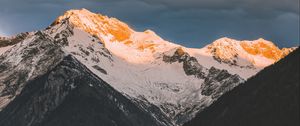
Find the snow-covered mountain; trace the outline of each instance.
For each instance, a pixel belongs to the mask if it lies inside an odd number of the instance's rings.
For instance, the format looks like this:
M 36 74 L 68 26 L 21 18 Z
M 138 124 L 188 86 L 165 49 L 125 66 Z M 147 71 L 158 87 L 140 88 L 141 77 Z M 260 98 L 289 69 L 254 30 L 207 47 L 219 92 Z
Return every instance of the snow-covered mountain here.
M 116 19 L 90 12 L 84 8 L 80 10 L 71 10 L 56 19 L 53 24 L 45 29 L 40 31 L 21 34 L 10 38 L 0 38 L 0 119 L 2 108 L 4 113 L 10 112 L 10 105 L 15 105 L 18 97 L 22 97 L 26 91 L 24 87 L 28 87 L 36 79 L 49 73 L 55 74 L 55 69 L 63 62 L 66 57 L 72 57 L 76 63 L 85 67 L 87 76 L 94 76 L 103 81 L 124 96 L 142 110 L 134 110 L 134 112 L 141 111 L 146 112 L 156 121 L 155 125 L 180 125 L 194 117 L 197 112 L 208 106 L 223 94 L 255 74 L 265 67 L 276 62 L 293 50 L 292 48 L 279 49 L 271 42 L 261 39 L 253 41 L 239 41 L 227 38 L 220 39 L 200 49 L 188 48 L 164 40 L 150 30 L 139 32 L 135 31 L 126 24 Z M 46 120 L 51 112 L 56 110 L 69 94 L 73 90 L 82 89 L 77 84 L 67 82 L 71 76 L 63 76 L 62 82 L 53 82 L 53 85 L 63 84 L 71 89 L 59 94 L 64 96 L 53 96 L 54 101 L 41 101 L 41 104 L 52 104 L 54 105 L 31 118 L 24 119 L 22 123 L 30 125 L 36 125 Z M 132 105 L 126 102 L 122 102 L 122 106 L 116 103 L 120 110 Z M 92 84 L 84 83 L 94 89 L 102 85 L 96 82 Z M 30 99 L 27 103 L 34 103 L 38 105 L 36 99 Z M 83 71 L 81 67 L 79 69 L 70 67 L 75 71 Z M 8 124 L 9 119 L 6 121 L 0 122 L 0 124 Z M 45 90 L 55 90 L 57 89 L 46 88 Z M 22 111 L 30 111 L 30 109 L 22 109 Z M 132 125 L 138 125 L 134 121 Z M 120 99 L 119 95 L 116 100 Z M 126 114 L 126 110 L 122 111 Z
M 98 37 L 108 50 L 118 57 L 127 61 L 128 62 L 138 64 L 146 64 L 150 62 L 156 61 L 160 54 L 167 52 L 175 48 L 181 48 L 192 56 L 202 61 L 200 64 L 208 68 L 213 66 L 221 69 L 225 69 L 234 74 L 238 74 L 245 79 L 253 75 L 263 68 L 279 60 L 294 49 L 286 48 L 280 49 L 270 41 L 260 39 L 252 41 L 242 41 L 226 38 L 222 38 L 217 40 L 211 44 L 200 49 L 190 48 L 186 48 L 182 46 L 162 39 L 151 30 L 147 30 L 143 32 L 139 32 L 135 31 L 131 28 L 126 23 L 122 22 L 117 19 L 93 13 L 85 9 L 73 10 L 68 11 L 63 15 L 57 18 L 57 19 L 52 25 L 56 24 L 67 18 L 74 27 L 84 31 L 96 37 Z M 248 70 L 250 74 L 243 75 L 248 72 L 242 72 L 239 67 L 246 67 L 255 69 L 257 70 Z M 238 66 L 236 67 L 230 67 L 232 66 Z

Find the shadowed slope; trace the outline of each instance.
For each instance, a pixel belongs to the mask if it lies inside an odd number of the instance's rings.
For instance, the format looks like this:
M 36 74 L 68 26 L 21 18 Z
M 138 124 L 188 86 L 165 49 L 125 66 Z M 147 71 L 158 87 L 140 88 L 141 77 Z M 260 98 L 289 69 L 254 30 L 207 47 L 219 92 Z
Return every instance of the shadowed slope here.
M 194 119 L 184 125 L 187 126 L 298 126 L 299 124 L 299 56 L 300 50 L 298 49 L 292 53 L 282 60 L 275 64 L 271 66 L 266 68 L 255 76 L 248 80 L 246 83 L 242 84 L 223 96 L 217 101 L 209 107 L 203 111 L 198 114 Z

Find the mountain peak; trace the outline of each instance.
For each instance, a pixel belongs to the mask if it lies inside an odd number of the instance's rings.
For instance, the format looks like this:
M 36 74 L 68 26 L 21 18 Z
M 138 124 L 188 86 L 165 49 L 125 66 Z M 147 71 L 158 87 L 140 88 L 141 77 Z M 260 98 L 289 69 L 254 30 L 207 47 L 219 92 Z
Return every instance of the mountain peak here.
M 224 37 L 215 41 L 207 46 L 206 47 L 212 54 L 216 58 L 221 61 L 228 62 L 235 64 L 236 60 L 234 60 L 238 57 L 245 59 L 249 61 L 255 66 L 264 67 L 276 62 L 294 50 L 296 48 L 285 48 L 281 49 L 276 46 L 273 42 L 265 40 L 266 39 L 261 38 L 251 41 L 247 40 L 243 40 L 241 41 L 225 37 Z
M 80 8 L 82 9 L 73 9 L 66 11 L 65 15 L 66 14 L 70 13 L 77 14 L 89 15 L 94 14 L 88 10 L 84 8 Z
M 110 17 L 100 14 L 93 13 L 88 10 L 84 9 L 78 10 L 72 10 L 66 11 L 63 15 L 58 17 L 54 23 L 54 25 L 62 22 L 67 19 L 73 27 L 79 29 L 88 33 L 95 37 L 99 38 L 106 48 L 116 55 L 131 62 L 141 62 L 141 58 L 147 60 L 152 59 L 153 53 L 157 52 L 161 52 L 174 46 L 175 44 L 168 42 L 159 37 L 156 33 L 150 30 L 147 30 L 143 32 L 138 32 L 134 30 L 129 26 L 125 23 L 115 18 Z
M 62 22 L 63 20 L 68 18 L 69 22 L 73 24 L 75 28 L 78 28 L 92 35 L 96 36 L 101 39 L 105 44 L 107 38 L 111 41 L 123 41 L 129 38 L 133 31 L 128 25 L 122 22 L 117 19 L 108 17 L 108 16 L 93 13 L 88 10 L 83 8 L 84 9 L 76 10 L 70 10 L 66 12 L 61 16 L 57 18 L 55 22 L 56 24 Z

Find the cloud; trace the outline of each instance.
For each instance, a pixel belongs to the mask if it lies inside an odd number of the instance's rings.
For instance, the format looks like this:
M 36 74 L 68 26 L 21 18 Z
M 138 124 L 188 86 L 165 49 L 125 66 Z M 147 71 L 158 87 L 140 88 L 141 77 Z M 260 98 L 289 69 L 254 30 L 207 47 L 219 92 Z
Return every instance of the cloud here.
M 296 13 L 300 14 L 299 13 L 299 1 L 297 0 L 141 0 L 149 4 L 161 4 L 169 7 L 175 9 L 189 9 L 193 8 L 198 9 L 221 10 L 229 10 L 227 9 L 233 10 L 238 8 L 243 9 L 247 11 L 252 12 L 258 11 L 261 12 L 273 10 L 284 11 Z
M 276 18 L 276 19 L 272 21 L 271 26 L 273 32 L 272 33 L 272 38 L 278 42 L 279 42 L 280 46 L 284 46 L 286 44 L 284 43 L 289 43 L 291 45 L 299 45 L 299 34 L 300 36 L 299 27 L 299 15 L 297 15 L 293 13 L 284 13 Z
M 148 29 L 152 29 L 165 39 L 176 42 L 183 45 L 191 47 L 201 47 L 221 37 L 225 36 L 240 39 L 256 39 L 261 37 L 273 41 L 282 46 L 292 46 L 299 45 L 299 1 L 297 0 L 25 0 L 0 0 L 0 30 L 4 31 L 8 34 L 13 34 L 21 32 L 42 29 L 48 26 L 54 19 L 65 11 L 74 8 L 86 8 L 92 11 L 115 17 L 127 23 L 135 29 L 141 31 Z

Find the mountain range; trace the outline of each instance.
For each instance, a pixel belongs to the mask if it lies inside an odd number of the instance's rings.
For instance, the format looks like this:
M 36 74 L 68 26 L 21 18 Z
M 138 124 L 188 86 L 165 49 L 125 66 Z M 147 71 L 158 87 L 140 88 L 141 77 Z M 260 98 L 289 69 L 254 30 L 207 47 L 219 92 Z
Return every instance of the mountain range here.
M 93 13 L 85 9 L 69 10 L 59 17 L 48 27 L 42 30 L 23 33 L 10 37 L 0 37 L 0 125 L 11 126 L 51 126 L 55 125 L 90 126 L 101 124 L 108 126 L 112 125 L 138 126 L 142 125 L 175 126 L 182 125 L 192 119 L 198 113 L 202 111 L 213 103 L 224 94 L 247 80 L 269 65 L 275 64 L 297 48 L 279 48 L 271 42 L 263 39 L 251 41 L 246 40 L 240 41 L 228 38 L 221 38 L 202 48 L 189 48 L 164 40 L 151 30 L 147 30 L 143 32 L 137 32 L 125 23 L 117 19 L 102 15 Z

